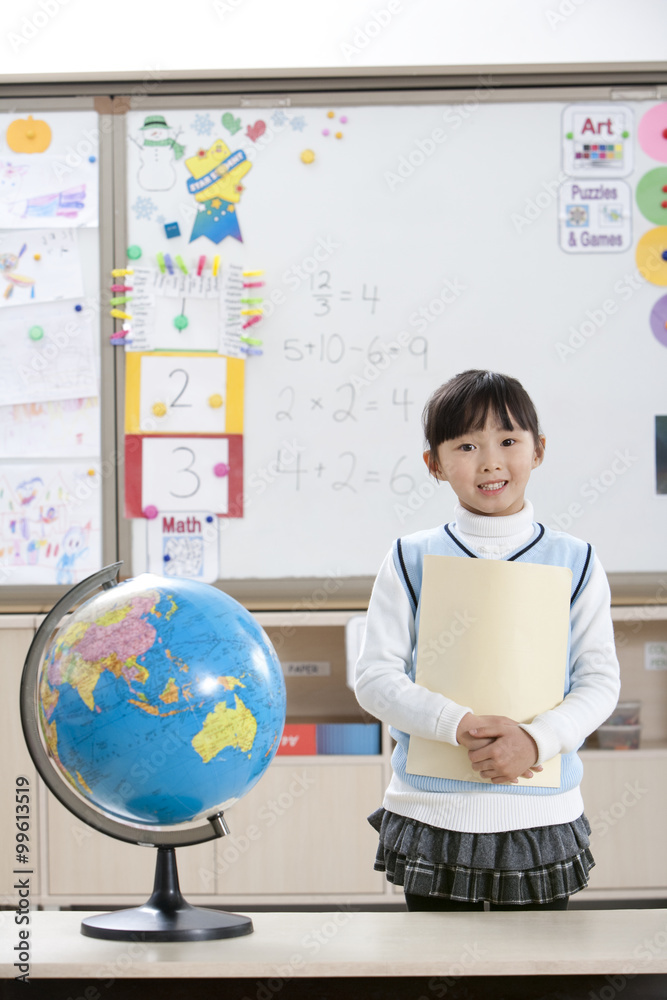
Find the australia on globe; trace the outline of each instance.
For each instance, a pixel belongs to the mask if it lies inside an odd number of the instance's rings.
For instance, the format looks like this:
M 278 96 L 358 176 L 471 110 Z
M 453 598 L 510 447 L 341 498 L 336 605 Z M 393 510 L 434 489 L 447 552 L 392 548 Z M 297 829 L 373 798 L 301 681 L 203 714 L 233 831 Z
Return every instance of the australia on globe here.
M 97 593 L 66 618 L 52 635 L 43 660 L 39 682 L 38 708 L 41 729 L 49 757 L 63 778 L 92 805 L 115 820 L 141 826 L 172 826 L 228 809 L 256 784 L 277 751 L 285 719 L 285 687 L 280 663 L 265 632 L 249 612 L 222 591 L 205 584 L 144 574 Z

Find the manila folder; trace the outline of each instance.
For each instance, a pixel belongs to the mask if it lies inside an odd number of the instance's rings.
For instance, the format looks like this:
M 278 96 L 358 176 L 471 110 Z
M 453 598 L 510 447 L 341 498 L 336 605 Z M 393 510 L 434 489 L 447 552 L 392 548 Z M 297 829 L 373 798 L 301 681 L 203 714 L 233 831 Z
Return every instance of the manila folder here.
M 568 568 L 498 560 L 430 555 L 424 557 L 419 630 L 415 680 L 418 684 L 441 693 L 481 715 L 502 715 L 527 724 L 537 715 L 558 705 L 563 699 L 566 671 L 572 572 Z M 411 736 L 407 760 L 407 773 L 489 783 L 471 768 L 466 748 Z M 560 786 L 560 755 L 555 756 L 529 779 L 519 778 L 519 783 L 551 787 Z

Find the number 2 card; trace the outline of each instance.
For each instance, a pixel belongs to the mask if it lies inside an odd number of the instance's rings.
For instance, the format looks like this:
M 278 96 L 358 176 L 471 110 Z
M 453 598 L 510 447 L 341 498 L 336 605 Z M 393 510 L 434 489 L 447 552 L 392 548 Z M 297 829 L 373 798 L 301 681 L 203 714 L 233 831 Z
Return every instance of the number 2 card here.
M 183 352 L 147 353 L 126 354 L 126 395 L 125 434 L 173 435 L 178 434 L 206 435 L 241 434 L 243 430 L 243 407 L 244 361 L 210 352 L 192 354 Z

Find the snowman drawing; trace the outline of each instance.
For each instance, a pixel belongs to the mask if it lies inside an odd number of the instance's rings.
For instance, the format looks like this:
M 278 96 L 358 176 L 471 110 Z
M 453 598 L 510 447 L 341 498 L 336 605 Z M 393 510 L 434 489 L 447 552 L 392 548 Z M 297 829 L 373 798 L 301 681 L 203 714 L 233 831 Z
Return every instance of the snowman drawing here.
M 185 147 L 177 142 L 182 130 L 175 132 L 161 115 L 151 115 L 146 118 L 140 130 L 140 141 L 131 136 L 140 151 L 141 163 L 137 176 L 138 183 L 145 191 L 165 191 L 171 189 L 176 182 L 177 177 L 174 163 L 184 155 Z

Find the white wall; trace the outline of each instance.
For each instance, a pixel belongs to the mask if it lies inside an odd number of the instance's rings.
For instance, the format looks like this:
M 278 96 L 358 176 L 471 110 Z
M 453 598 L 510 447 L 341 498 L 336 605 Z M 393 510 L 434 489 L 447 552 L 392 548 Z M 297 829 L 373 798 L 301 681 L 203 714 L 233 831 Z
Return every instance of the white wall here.
M 246 0 L 136 0 L 128 3 L 99 0 L 14 0 L 4 6 L 0 39 L 0 81 L 87 77 L 106 78 L 113 74 L 224 75 L 280 69 L 311 70 L 387 67 L 427 67 L 571 64 L 590 66 L 608 63 L 666 63 L 667 5 L 664 0 L 510 0 Z

